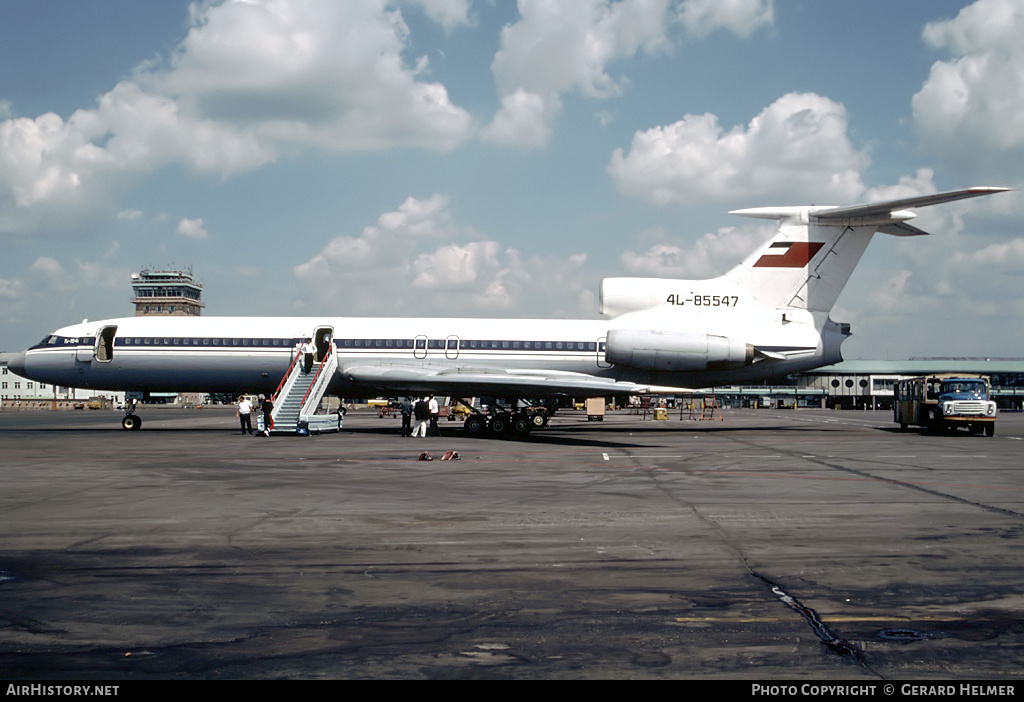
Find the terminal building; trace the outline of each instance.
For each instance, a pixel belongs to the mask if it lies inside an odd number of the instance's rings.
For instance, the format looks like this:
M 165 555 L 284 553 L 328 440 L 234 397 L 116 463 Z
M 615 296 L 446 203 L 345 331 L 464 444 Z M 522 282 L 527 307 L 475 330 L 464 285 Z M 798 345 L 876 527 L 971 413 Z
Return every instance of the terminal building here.
M 967 374 L 988 376 L 990 380 L 992 398 L 1002 410 L 1021 411 L 1024 407 L 1024 358 L 920 358 L 900 361 L 878 360 L 846 361 L 800 375 L 800 384 L 826 389 L 831 407 L 858 409 L 887 409 L 892 407 L 895 381 L 901 378 L 940 374 Z
M 1021 411 L 1024 407 L 1024 358 L 1002 359 L 980 358 L 924 358 L 905 360 L 862 360 L 846 361 L 784 378 L 777 378 L 755 386 L 717 387 L 703 394 L 714 395 L 722 406 L 741 407 L 816 407 L 838 409 L 892 409 L 895 384 L 898 379 L 936 374 L 957 373 L 983 375 L 990 378 L 992 397 L 1001 410 Z

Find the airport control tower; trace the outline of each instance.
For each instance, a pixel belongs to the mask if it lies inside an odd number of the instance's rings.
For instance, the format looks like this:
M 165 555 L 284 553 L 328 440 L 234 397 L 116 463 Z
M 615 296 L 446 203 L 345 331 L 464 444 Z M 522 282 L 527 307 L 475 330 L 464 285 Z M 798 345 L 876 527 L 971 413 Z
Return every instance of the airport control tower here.
M 202 285 L 194 281 L 191 270 L 154 270 L 146 269 L 132 275 L 132 285 L 135 295 L 133 302 L 136 307 L 136 316 L 164 315 L 181 316 L 199 316 L 203 307 L 201 300 Z

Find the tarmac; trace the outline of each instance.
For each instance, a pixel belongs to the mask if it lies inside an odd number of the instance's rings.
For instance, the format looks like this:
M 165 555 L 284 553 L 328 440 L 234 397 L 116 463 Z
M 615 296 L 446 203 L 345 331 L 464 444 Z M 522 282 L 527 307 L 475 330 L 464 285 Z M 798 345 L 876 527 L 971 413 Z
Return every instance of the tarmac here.
M 1024 669 L 1024 414 L 1003 414 L 992 438 L 899 431 L 888 411 L 732 410 L 705 421 L 610 412 L 601 423 L 567 411 L 525 440 L 471 439 L 443 421 L 441 438 L 400 438 L 399 421 L 366 409 L 350 412 L 340 434 L 263 438 L 239 435 L 232 408 L 142 408 L 143 429 L 123 431 L 116 411 L 0 412 L 0 680 L 295 679 L 686 679 L 854 681 L 935 680 L 1020 680 Z M 424 451 L 436 458 L 455 450 L 462 460 L 417 460 Z

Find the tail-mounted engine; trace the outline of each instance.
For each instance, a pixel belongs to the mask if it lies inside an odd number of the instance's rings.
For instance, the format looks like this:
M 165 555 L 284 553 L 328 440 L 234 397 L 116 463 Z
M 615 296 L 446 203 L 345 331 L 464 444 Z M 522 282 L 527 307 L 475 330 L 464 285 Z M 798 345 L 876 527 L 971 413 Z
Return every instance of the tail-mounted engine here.
M 720 336 L 704 334 L 621 329 L 608 331 L 605 354 L 605 359 L 612 364 L 653 371 L 691 371 L 720 368 L 738 367 L 750 364 L 754 361 L 755 351 L 753 346 L 740 340 Z

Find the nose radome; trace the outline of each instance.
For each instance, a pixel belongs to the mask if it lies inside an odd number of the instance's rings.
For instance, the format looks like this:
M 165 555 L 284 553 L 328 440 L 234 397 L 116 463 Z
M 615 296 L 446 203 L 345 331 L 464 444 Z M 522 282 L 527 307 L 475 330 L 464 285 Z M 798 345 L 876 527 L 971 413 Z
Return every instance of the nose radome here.
M 10 372 L 12 372 L 20 376 L 24 376 L 26 352 L 18 352 L 16 353 L 11 353 L 8 357 L 7 366 Z

